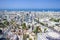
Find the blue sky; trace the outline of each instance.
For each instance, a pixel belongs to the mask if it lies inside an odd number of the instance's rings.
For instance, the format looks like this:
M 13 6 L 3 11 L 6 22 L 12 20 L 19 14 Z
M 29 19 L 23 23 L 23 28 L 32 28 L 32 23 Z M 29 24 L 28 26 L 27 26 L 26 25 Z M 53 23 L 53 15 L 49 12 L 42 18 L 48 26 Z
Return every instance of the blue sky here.
M 0 9 L 15 9 L 13 8 L 18 9 L 18 8 L 21 9 L 25 9 L 23 8 L 31 9 L 29 8 L 34 9 L 39 9 L 37 8 L 41 9 L 44 8 L 42 9 L 49 8 L 49 9 L 52 8 L 60 9 L 60 0 L 0 0 Z

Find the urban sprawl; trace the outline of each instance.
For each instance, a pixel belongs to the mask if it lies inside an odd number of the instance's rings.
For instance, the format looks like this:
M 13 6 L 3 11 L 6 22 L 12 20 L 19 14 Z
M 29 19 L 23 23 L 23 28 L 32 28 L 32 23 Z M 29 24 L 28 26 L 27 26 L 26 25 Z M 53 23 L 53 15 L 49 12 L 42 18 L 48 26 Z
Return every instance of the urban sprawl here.
M 8 11 L 4 10 L 6 11 L 0 11 L 0 40 L 60 40 L 60 12 L 56 12 L 52 11 L 53 12 L 49 11 L 46 12 L 42 11 L 44 12 L 36 11 Z

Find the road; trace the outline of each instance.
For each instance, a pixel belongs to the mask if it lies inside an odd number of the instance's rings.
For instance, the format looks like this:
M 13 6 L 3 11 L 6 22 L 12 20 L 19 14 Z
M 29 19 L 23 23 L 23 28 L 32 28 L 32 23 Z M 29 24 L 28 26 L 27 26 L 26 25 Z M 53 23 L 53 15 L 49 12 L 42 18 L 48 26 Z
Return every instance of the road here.
M 55 32 L 60 34 L 60 32 L 59 32 L 52 27 L 49 27 L 45 25 L 44 26 L 54 31 Z M 39 21 L 35 19 L 37 23 Z M 39 23 L 41 23 L 40 20 Z M 42 24 L 42 26 L 43 26 L 43 25 Z
M 4 32 L 3 37 L 4 38 L 6 38 L 7 34 L 11 29 L 13 26 L 11 25 L 7 27 L 9 28 Z

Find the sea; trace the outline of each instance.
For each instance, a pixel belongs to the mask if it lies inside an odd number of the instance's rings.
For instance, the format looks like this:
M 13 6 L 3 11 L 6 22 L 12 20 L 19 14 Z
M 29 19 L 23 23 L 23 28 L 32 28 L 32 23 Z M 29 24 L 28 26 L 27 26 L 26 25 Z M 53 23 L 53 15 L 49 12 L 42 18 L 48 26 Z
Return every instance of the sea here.
M 49 11 L 60 12 L 60 9 L 54 8 L 46 9 L 48 8 L 44 9 L 30 9 L 24 8 L 26 9 L 0 9 L 0 11 L 5 11 L 3 10 L 12 11 L 41 11 L 41 12 L 45 11 L 45 12 Z

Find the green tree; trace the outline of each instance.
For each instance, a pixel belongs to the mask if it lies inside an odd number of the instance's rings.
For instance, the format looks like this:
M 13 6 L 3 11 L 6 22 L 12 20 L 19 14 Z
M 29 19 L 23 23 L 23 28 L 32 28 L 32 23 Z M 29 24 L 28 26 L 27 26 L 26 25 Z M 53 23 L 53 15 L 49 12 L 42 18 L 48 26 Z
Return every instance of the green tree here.
M 46 32 L 47 28 L 45 28 L 44 30 L 44 34 Z
M 34 31 L 33 31 L 37 36 L 37 33 L 42 32 L 41 27 L 40 29 L 38 25 Z
M 51 18 L 50 21 L 59 22 L 60 19 Z
M 9 23 L 7 20 L 2 20 L 5 21 L 0 23 L 0 27 L 4 28 L 7 27 L 8 27 Z
M 45 24 L 41 22 L 39 23 L 44 26 Z
M 6 20 L 2 23 L 7 26 L 9 25 L 9 22 Z
M 22 29 L 26 29 L 26 23 L 23 23 L 22 25 Z

